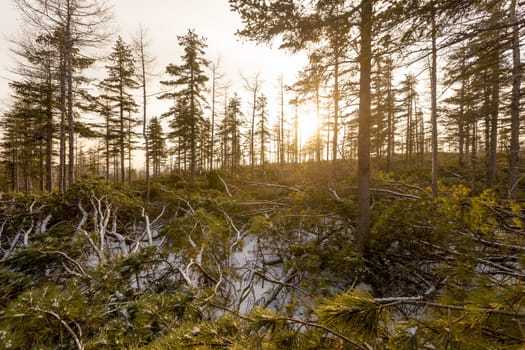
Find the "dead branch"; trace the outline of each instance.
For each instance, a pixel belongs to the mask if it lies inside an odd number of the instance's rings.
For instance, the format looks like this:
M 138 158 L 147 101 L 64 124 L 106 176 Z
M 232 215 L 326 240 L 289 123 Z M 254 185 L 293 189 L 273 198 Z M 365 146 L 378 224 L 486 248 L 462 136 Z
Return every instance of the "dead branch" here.
M 64 258 L 71 263 L 76 266 L 76 268 L 80 271 L 80 275 L 88 277 L 91 277 L 85 271 L 80 263 L 65 253 L 61 251 L 53 250 L 55 251 L 41 251 L 42 254 L 53 254 L 62 256 Z
M 416 195 L 399 192 L 394 191 L 385 189 L 371 188 L 370 187 L 370 191 L 374 192 L 383 193 L 397 197 L 405 198 L 413 200 L 419 200 L 422 198 Z
M 488 241 L 477 236 L 470 232 L 467 233 L 463 232 L 459 232 L 460 234 L 473 240 L 477 241 L 486 245 L 498 248 L 504 248 L 508 249 L 515 250 L 525 251 L 525 247 L 524 246 L 505 244 L 493 241 Z
M 398 185 L 406 188 L 416 190 L 423 193 L 429 198 L 433 198 L 431 193 L 428 192 L 428 191 L 421 187 L 416 185 L 408 184 L 398 181 L 391 181 L 374 179 L 375 181 L 386 184 L 396 186 L 394 185 Z
M 257 182 L 247 181 L 246 184 L 253 186 L 257 186 L 270 187 L 284 189 L 294 192 L 301 193 L 303 193 L 303 191 L 293 186 L 289 186 L 280 184 L 266 183 L 261 183 Z
M 148 238 L 148 242 L 151 247 L 153 245 L 153 241 L 152 237 L 151 228 L 149 217 L 146 213 L 145 210 L 146 209 L 142 207 L 142 216 L 145 220 L 145 231 Z
M 43 313 L 51 316 L 60 322 L 73 339 L 78 350 L 82 350 L 85 348 L 84 347 L 80 339 L 76 334 L 74 330 L 56 313 L 50 310 L 43 309 L 39 307 L 31 307 L 31 311 L 37 312 L 41 312 Z
M 247 201 L 239 202 L 236 204 L 241 205 L 247 206 L 256 205 L 262 205 L 281 206 L 288 206 L 288 204 L 280 202 L 267 200 L 250 200 L 252 201 Z
M 277 280 L 270 277 L 259 271 L 255 271 L 254 274 L 267 281 L 275 284 L 294 289 L 305 295 L 309 294 L 307 291 L 301 288 L 296 284 L 293 284 L 289 283 L 296 275 L 296 273 L 293 273 L 288 276 L 284 281 Z
M 222 178 L 221 176 L 217 174 L 217 176 L 223 185 L 227 194 L 231 199 L 232 195 L 227 184 Z
M 39 226 L 39 230 L 38 233 L 45 233 L 47 230 L 47 226 L 53 215 L 49 214 L 42 221 Z
M 464 306 L 455 305 L 451 305 L 438 303 L 425 301 L 420 299 L 420 297 L 407 297 L 405 298 L 393 298 L 377 299 L 379 304 L 377 309 L 391 308 L 400 305 L 409 305 L 429 307 L 439 308 L 457 311 L 464 311 L 468 308 Z M 499 309 L 483 308 L 476 308 L 476 310 L 487 314 L 491 314 L 500 315 L 518 318 L 525 318 L 525 313 L 515 312 L 504 310 Z M 379 302 L 386 299 L 388 300 L 386 303 L 382 304 Z M 376 299 L 373 300 L 376 302 Z
M 342 334 L 332 329 L 317 323 L 302 320 L 294 318 L 281 317 L 283 318 L 277 318 L 291 323 L 295 323 L 314 328 L 320 329 L 342 340 L 351 344 L 360 350 L 373 350 L 372 346 L 366 343 L 362 345 Z
M 16 235 L 11 243 L 11 244 L 9 248 L 4 254 L 4 255 L 1 260 L 1 261 L 5 261 L 11 254 L 14 250 L 22 233 L 22 230 L 18 230 Z
M 481 263 L 494 268 L 499 269 L 499 273 L 504 274 L 518 278 L 525 278 L 525 273 L 520 272 L 510 268 L 501 264 L 496 263 L 486 259 L 481 258 L 473 257 L 473 259 Z M 463 256 L 464 254 L 456 251 L 453 249 L 449 249 L 437 246 L 431 243 L 420 240 L 415 241 L 421 244 L 427 246 L 458 256 Z
M 78 206 L 81 211 L 83 215 L 82 219 L 81 220 L 77 226 L 77 231 L 83 233 L 86 238 L 87 238 L 89 243 L 96 253 L 99 258 L 99 261 L 104 261 L 104 258 L 103 253 L 95 243 L 89 234 L 83 227 L 86 222 L 87 222 L 88 216 L 89 216 L 87 211 L 83 208 L 82 204 L 79 201 Z M 96 226 L 96 221 L 95 223 L 95 228 Z

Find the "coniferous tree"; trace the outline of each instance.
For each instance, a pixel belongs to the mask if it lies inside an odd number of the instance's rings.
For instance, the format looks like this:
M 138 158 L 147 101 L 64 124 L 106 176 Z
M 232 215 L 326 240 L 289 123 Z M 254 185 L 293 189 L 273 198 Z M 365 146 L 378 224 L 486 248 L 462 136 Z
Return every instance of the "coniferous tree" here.
M 401 83 L 401 88 L 399 89 L 399 93 L 402 97 L 399 108 L 402 112 L 400 117 L 405 123 L 405 141 L 403 146 L 405 153 L 405 161 L 408 166 L 413 159 L 413 154 L 415 153 L 417 132 L 417 100 L 418 96 L 417 91 L 417 82 L 414 76 L 409 73 Z
M 309 65 L 299 72 L 299 78 L 293 86 L 294 91 L 295 91 L 305 98 L 312 96 L 314 100 L 316 113 L 317 127 L 315 135 L 315 158 L 319 167 L 322 157 L 322 138 L 321 134 L 322 124 L 321 110 L 322 88 L 322 84 L 326 78 L 325 76 L 326 68 L 322 63 L 322 56 L 319 52 L 314 52 L 309 55 Z
M 116 110 L 117 116 L 116 120 L 117 124 L 113 132 L 118 142 L 120 161 L 120 182 L 126 182 L 126 166 L 125 162 L 126 156 L 126 152 L 132 152 L 127 147 L 131 141 L 128 125 L 137 121 L 130 119 L 130 114 L 135 111 L 137 106 L 131 92 L 139 85 L 135 78 L 135 62 L 131 47 L 124 42 L 120 36 L 119 36 L 108 59 L 110 64 L 106 66 L 109 76 L 100 82 L 100 87 L 104 90 L 105 98 L 109 101 L 111 108 Z
M 265 172 L 266 156 L 268 146 L 267 145 L 271 134 L 269 124 L 268 126 L 269 120 L 268 122 L 267 100 L 266 96 L 263 94 L 257 98 L 257 103 L 256 108 L 258 119 L 256 127 L 255 136 L 259 138 L 260 153 L 259 157 L 260 161 L 261 171 L 264 175 Z
M 27 63 L 19 63 L 18 73 L 34 82 L 35 88 L 43 95 L 38 98 L 34 97 L 34 101 L 40 101 L 45 117 L 45 179 L 40 179 L 45 182 L 45 187 L 46 191 L 51 192 L 53 185 L 53 155 L 55 132 L 55 118 L 57 109 L 58 91 L 58 82 L 59 48 L 57 47 L 59 40 L 56 32 L 49 34 L 42 34 L 35 38 L 30 38 L 26 41 L 22 41 L 18 43 L 18 48 L 13 50 L 16 54 L 25 59 Z
M 59 0 L 55 1 L 39 0 L 15 0 L 16 5 L 21 11 L 27 24 L 35 29 L 37 33 L 56 33 L 58 39 L 59 65 L 60 105 L 60 131 L 59 187 L 62 192 L 65 188 L 67 183 L 71 186 L 74 180 L 75 158 L 75 123 L 74 116 L 75 96 L 74 92 L 75 86 L 75 76 L 81 70 L 93 63 L 93 59 L 86 59 L 84 55 L 78 54 L 83 47 L 98 45 L 105 40 L 106 35 L 103 31 L 103 24 L 109 21 L 110 17 L 108 9 L 103 1 L 85 0 Z M 66 123 L 67 124 L 68 160 L 66 173 Z
M 374 58 L 375 68 L 373 72 L 372 84 L 373 92 L 372 96 L 373 102 L 371 132 L 371 144 L 377 158 L 379 158 L 386 154 L 387 166 L 387 172 L 391 169 L 392 156 L 394 151 L 394 139 L 396 122 L 394 118 L 397 110 L 395 104 L 395 92 L 393 86 L 393 67 L 392 58 L 387 55 L 385 56 L 378 56 Z
M 164 86 L 179 88 L 177 91 L 163 94 L 158 98 L 165 99 L 174 99 L 172 100 L 184 99 L 185 105 L 187 112 L 183 122 L 189 131 L 188 135 L 180 136 L 179 142 L 190 145 L 190 170 L 192 183 L 195 179 L 197 162 L 197 142 L 204 139 L 202 133 L 204 124 L 203 113 L 206 101 L 204 93 L 205 85 L 208 79 L 203 70 L 209 65 L 209 61 L 204 58 L 204 51 L 207 46 L 205 43 L 206 39 L 197 35 L 193 30 L 188 30 L 187 34 L 183 36 L 178 36 L 179 45 L 183 47 L 185 53 L 181 57 L 184 62 L 180 65 L 169 64 L 166 68 L 166 73 L 174 78 L 173 80 L 161 81 Z M 167 112 L 168 115 L 173 113 Z
M 224 162 L 223 166 L 230 169 L 231 176 L 235 178 L 241 158 L 241 128 L 243 115 L 241 111 L 241 99 L 235 94 L 229 100 L 226 110 L 225 118 L 223 120 L 220 129 L 220 133 L 223 144 L 224 156 L 223 162 Z
M 167 156 L 167 152 L 165 139 L 163 133 L 162 126 L 159 121 L 157 117 L 153 117 L 150 121 L 148 126 L 147 133 L 150 144 L 150 152 L 147 154 L 150 158 L 153 169 L 153 175 L 155 178 L 158 177 L 161 171 L 161 167 L 165 160 Z

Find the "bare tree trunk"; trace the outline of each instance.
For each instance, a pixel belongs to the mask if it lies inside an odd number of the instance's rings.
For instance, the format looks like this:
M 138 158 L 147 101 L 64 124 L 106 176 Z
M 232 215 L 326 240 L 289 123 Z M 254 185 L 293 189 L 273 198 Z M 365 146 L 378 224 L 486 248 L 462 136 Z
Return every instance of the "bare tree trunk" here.
M 431 10 L 432 52 L 431 54 L 432 58 L 431 75 L 431 120 L 432 132 L 431 136 L 432 148 L 432 190 L 434 198 L 438 196 L 438 141 L 437 118 L 437 55 L 436 38 L 437 34 L 435 5 L 432 0 L 431 6 L 432 6 Z
M 393 103 L 394 99 L 392 85 L 392 71 L 393 69 L 392 64 L 392 60 L 389 58 L 387 62 L 387 85 L 388 83 L 387 92 L 388 115 L 387 120 L 388 125 L 387 144 L 387 171 L 390 172 L 391 168 L 394 149 L 394 118 Z
M 477 189 L 476 183 L 477 179 L 476 171 L 477 153 L 477 122 L 475 119 L 472 123 L 471 147 L 471 174 L 472 172 L 471 181 L 471 191 L 472 193 L 476 193 Z
M 333 127 L 332 150 L 332 180 L 335 181 L 337 168 L 336 163 L 337 159 L 338 139 L 338 132 L 339 124 L 338 126 L 339 116 L 339 52 L 339 48 L 336 48 L 334 67 L 334 94 L 333 98 L 334 104 L 334 123 Z
M 360 28 L 361 32 L 360 45 L 361 52 L 359 57 L 360 67 L 360 87 L 359 110 L 358 170 L 358 205 L 359 209 L 358 226 L 358 237 L 357 244 L 359 252 L 364 256 L 368 253 L 370 237 L 370 130 L 371 102 L 371 86 L 370 82 L 371 72 L 371 47 L 372 25 L 372 17 L 373 13 L 372 0 L 361 0 L 361 19 Z
M 45 187 L 46 191 L 51 192 L 52 190 L 52 169 L 53 147 L 53 133 L 54 129 L 53 122 L 53 92 L 51 78 L 51 73 L 49 65 L 48 70 L 46 98 L 46 147 L 45 172 L 46 176 L 45 183 Z
M 316 115 L 317 120 L 316 141 L 316 158 L 318 166 L 318 170 L 320 170 L 321 156 L 321 141 L 322 143 L 321 136 L 321 127 L 322 123 L 320 111 L 320 91 L 319 93 L 320 87 L 318 83 L 317 82 L 315 89 L 315 93 Z
M 66 52 L 64 40 L 62 40 L 60 70 L 60 134 L 59 161 L 58 176 L 59 190 L 62 194 L 64 192 L 66 187 L 65 184 L 66 180 L 65 175 L 66 163 L 65 165 L 66 153 L 66 135 L 65 128 L 67 103 L 66 96 L 66 80 L 67 82 L 66 73 Z
M 142 89 L 143 105 L 143 134 L 145 145 L 145 160 L 146 190 L 146 201 L 149 202 L 150 198 L 150 167 L 149 160 L 150 156 L 149 151 L 149 143 L 147 131 L 147 89 L 146 78 L 144 44 L 144 34 L 141 28 L 139 40 L 139 51 L 141 66 Z
M 67 109 L 68 131 L 69 151 L 68 178 L 68 185 L 70 188 L 74 181 L 75 152 L 74 141 L 75 143 L 74 130 L 73 105 L 73 70 L 72 59 L 73 61 L 72 52 L 73 48 L 72 47 L 71 22 L 71 2 L 68 0 L 67 5 L 66 39 L 65 48 L 66 46 L 66 55 L 67 87 L 67 98 L 68 104 Z
M 458 125 L 459 149 L 459 162 L 460 166 L 465 166 L 465 153 L 468 154 L 468 150 L 465 152 L 465 148 L 469 149 L 468 148 L 468 136 L 466 141 L 465 138 L 465 121 L 464 117 L 465 111 L 464 105 L 465 93 L 465 88 L 466 82 L 463 73 L 465 70 L 465 58 L 466 57 L 462 56 L 461 71 L 462 79 L 461 77 L 460 100 L 459 110 Z
M 257 95 L 259 91 L 261 83 L 259 79 L 259 73 L 257 73 L 254 78 L 253 83 L 251 83 L 247 78 L 243 78 L 245 83 L 245 87 L 248 91 L 252 93 L 252 112 L 250 126 L 250 138 L 249 142 L 250 152 L 250 175 L 253 180 L 254 175 L 255 159 L 255 122 L 257 102 Z
M 279 79 L 280 85 L 280 102 L 281 106 L 280 124 L 279 137 L 280 141 L 279 148 L 279 153 L 280 157 L 279 161 L 281 165 L 284 164 L 285 159 L 284 154 L 285 156 L 284 132 L 284 117 L 285 119 L 284 112 L 284 89 L 283 76 L 281 75 Z
M 520 125 L 520 96 L 522 69 L 520 59 L 520 52 L 519 29 L 518 18 L 516 14 L 516 0 L 511 1 L 510 17 L 512 24 L 512 49 L 513 53 L 512 86 L 511 115 L 511 139 L 510 146 L 509 169 L 509 197 L 514 200 L 517 199 L 518 192 L 519 170 L 518 166 L 519 162 L 520 145 L 519 141 Z
M 496 52 L 495 63 L 494 61 L 495 66 L 492 73 L 491 82 L 492 82 L 490 112 L 490 149 L 488 150 L 490 153 L 489 160 L 488 183 L 488 187 L 492 187 L 495 183 L 496 179 L 496 166 L 497 144 L 498 124 L 499 102 L 500 95 L 499 70 L 499 54 L 500 53 Z

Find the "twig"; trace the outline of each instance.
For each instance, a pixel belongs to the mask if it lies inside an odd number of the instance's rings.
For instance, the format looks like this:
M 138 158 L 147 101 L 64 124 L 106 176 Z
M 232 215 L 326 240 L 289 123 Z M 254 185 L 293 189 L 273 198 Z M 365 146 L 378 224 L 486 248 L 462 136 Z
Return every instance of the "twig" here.
M 70 257 L 65 253 L 60 251 L 54 250 L 56 251 L 41 251 L 41 253 L 46 254 L 55 254 L 59 255 L 63 257 L 67 260 L 73 264 L 80 270 L 81 274 L 85 276 L 90 277 L 85 271 L 79 262 Z
M 222 178 L 221 176 L 217 174 L 217 176 L 223 185 L 227 194 L 231 199 L 232 195 L 227 184 Z
M 41 312 L 49 315 L 53 317 L 59 321 L 64 327 L 74 340 L 76 345 L 77 349 L 82 350 L 84 349 L 84 346 L 83 346 L 81 341 L 72 328 L 56 313 L 52 311 L 43 309 L 38 307 L 32 307 L 31 310 L 37 312 Z
M 294 192 L 303 193 L 303 191 L 302 191 L 297 188 L 292 186 L 288 186 L 280 184 L 265 183 L 253 182 L 250 181 L 246 182 L 248 185 L 259 186 L 272 187 L 286 189 Z
M 460 311 L 464 311 L 468 309 L 463 306 L 455 305 L 451 305 L 432 302 L 425 301 L 421 300 L 421 297 L 409 297 L 407 298 L 393 298 L 375 299 L 373 300 L 379 302 L 383 300 L 388 302 L 384 304 L 378 305 L 378 309 L 390 308 L 396 306 L 401 305 L 405 305 L 426 306 L 451 310 Z M 525 313 L 515 312 L 505 310 L 485 308 L 472 308 L 475 310 L 480 311 L 487 314 L 494 314 L 507 316 L 519 318 L 525 318 Z
M 373 348 L 368 344 L 362 345 L 342 334 L 332 329 L 317 323 L 297 319 L 293 318 L 289 318 L 283 317 L 282 320 L 307 326 L 320 329 L 325 331 L 333 335 L 342 340 L 351 344 L 361 350 L 372 350 Z

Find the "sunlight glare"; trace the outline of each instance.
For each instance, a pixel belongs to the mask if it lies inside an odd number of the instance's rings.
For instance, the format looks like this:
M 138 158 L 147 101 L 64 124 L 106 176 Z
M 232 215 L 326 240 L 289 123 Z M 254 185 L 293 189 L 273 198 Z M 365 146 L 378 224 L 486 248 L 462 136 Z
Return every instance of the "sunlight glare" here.
M 305 111 L 300 114 L 298 122 L 299 126 L 299 132 L 301 136 L 302 144 L 306 143 L 313 138 L 316 134 L 318 126 L 317 117 L 315 112 L 309 111 Z

